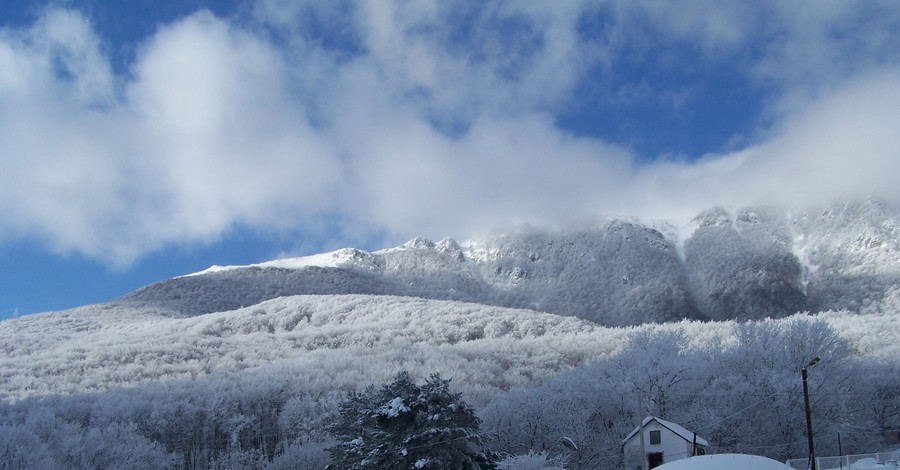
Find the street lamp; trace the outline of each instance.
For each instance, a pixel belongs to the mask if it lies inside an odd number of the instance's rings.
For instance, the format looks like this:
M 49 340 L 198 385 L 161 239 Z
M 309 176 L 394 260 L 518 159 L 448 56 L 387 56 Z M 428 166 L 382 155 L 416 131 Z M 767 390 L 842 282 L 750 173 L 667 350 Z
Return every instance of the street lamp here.
M 801 370 L 805 408 L 808 446 L 808 456 L 809 458 L 808 469 L 813 470 L 817 470 L 815 458 L 814 444 L 811 417 L 811 410 L 808 391 L 807 378 L 808 378 L 807 369 L 812 367 L 820 361 L 820 357 L 816 356 L 804 367 Z

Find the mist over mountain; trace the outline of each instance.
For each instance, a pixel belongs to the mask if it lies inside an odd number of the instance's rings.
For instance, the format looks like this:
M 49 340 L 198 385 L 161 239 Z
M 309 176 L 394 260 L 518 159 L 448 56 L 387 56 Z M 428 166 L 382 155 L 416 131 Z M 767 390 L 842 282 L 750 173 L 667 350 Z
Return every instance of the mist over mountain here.
M 349 248 L 307 259 L 285 260 L 244 267 L 214 267 L 207 271 L 154 284 L 123 297 L 120 302 L 135 303 L 169 311 L 174 316 L 188 316 L 238 308 L 283 296 L 309 294 L 360 294 L 408 296 L 442 300 L 455 300 L 574 316 L 608 326 L 621 326 L 686 319 L 709 320 L 779 318 L 798 312 L 866 308 L 897 289 L 900 273 L 900 232 L 897 209 L 875 198 L 802 212 L 766 207 L 708 210 L 689 220 L 653 222 L 610 220 L 563 230 L 520 229 L 507 234 L 484 237 L 460 244 L 449 238 L 436 243 L 420 237 L 395 248 L 372 252 Z

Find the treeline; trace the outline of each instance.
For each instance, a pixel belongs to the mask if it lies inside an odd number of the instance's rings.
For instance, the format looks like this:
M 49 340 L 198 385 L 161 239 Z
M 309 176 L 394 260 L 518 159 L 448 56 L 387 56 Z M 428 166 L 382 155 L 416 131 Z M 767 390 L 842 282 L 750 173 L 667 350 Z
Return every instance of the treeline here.
M 520 375 L 521 385 L 512 385 L 516 371 L 538 371 L 527 356 L 479 355 L 508 363 L 495 365 L 506 374 L 500 383 L 492 383 L 491 374 L 459 369 L 442 370 L 438 360 L 429 359 L 423 345 L 395 349 L 390 360 L 385 351 L 349 348 L 343 352 L 357 358 L 311 353 L 312 359 L 298 365 L 286 362 L 246 370 L 239 374 L 217 373 L 192 379 L 171 380 L 90 393 L 35 396 L 0 404 L 0 458 L 11 468 L 321 468 L 332 460 L 327 450 L 337 444 L 328 427 L 337 421 L 348 393 L 362 390 L 366 384 L 385 384 L 401 369 L 420 381 L 436 371 L 453 379 L 453 385 L 477 411 L 484 450 L 500 456 L 543 455 L 570 468 L 622 468 L 619 442 L 636 424 L 636 395 L 640 394 L 645 412 L 685 425 L 710 441 L 713 452 L 740 452 L 766 455 L 780 460 L 805 454 L 805 433 L 799 371 L 813 356 L 822 359 L 810 372 L 813 415 L 820 454 L 836 453 L 837 432 L 841 433 L 844 453 L 873 451 L 885 444 L 885 431 L 900 429 L 900 365 L 896 356 L 861 355 L 821 319 L 797 316 L 786 319 L 733 324 L 727 335 L 714 334 L 715 324 L 689 323 L 638 328 L 628 335 L 625 347 L 541 381 Z M 578 444 L 580 451 L 573 454 L 559 443 L 566 436 Z M 527 338 L 507 344 L 510 349 L 532 341 Z M 491 370 L 488 363 L 473 363 L 470 367 Z M 467 342 L 476 352 L 479 338 Z M 458 346 L 445 343 L 432 349 Z

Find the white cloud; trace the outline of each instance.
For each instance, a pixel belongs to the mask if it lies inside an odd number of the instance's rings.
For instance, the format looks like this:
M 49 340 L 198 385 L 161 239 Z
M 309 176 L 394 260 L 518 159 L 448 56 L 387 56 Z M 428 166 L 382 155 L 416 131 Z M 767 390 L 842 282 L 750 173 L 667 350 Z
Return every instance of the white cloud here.
M 148 139 L 149 152 L 144 151 L 165 191 L 160 195 L 166 212 L 178 219 L 191 220 L 198 232 L 208 227 L 217 232 L 235 221 L 267 220 L 278 214 L 280 208 L 294 206 L 293 200 L 311 203 L 319 209 L 327 208 L 326 192 L 337 183 L 338 170 L 335 162 L 307 121 L 307 116 L 290 91 L 290 73 L 277 52 L 256 37 L 230 29 L 227 24 L 207 14 L 199 14 L 159 33 L 148 45 L 136 69 L 136 81 L 129 87 L 128 106 L 135 113 L 139 138 Z
M 720 2 L 712 0 L 690 0 L 679 2 L 631 1 L 626 0 L 617 2 L 620 16 L 623 22 L 633 22 L 635 17 L 645 17 L 651 24 L 653 28 L 671 38 L 685 41 L 695 45 L 709 55 L 732 54 L 746 42 L 763 14 L 759 5 L 741 2 Z M 626 34 L 628 29 L 624 29 L 619 33 Z
M 900 75 L 900 67 L 873 71 L 848 81 L 833 92 L 812 102 L 786 119 L 779 133 L 755 150 L 756 156 L 755 168 L 747 174 L 746 192 L 760 193 L 760 188 L 752 187 L 753 181 L 764 182 L 767 198 L 779 197 L 803 203 L 813 203 L 841 198 L 857 197 L 864 192 L 896 200 L 900 199 L 900 187 L 896 183 L 896 175 L 900 174 Z
M 257 20 L 281 32 L 278 42 L 260 33 L 261 25 L 241 26 L 202 12 L 161 28 L 141 46 L 128 77 L 113 76 L 101 40 L 82 14 L 66 10 L 48 10 L 32 29 L 0 31 L 0 238 L 38 237 L 58 252 L 77 252 L 121 266 L 165 245 L 214 241 L 238 225 L 274 230 L 308 228 L 320 216 L 337 216 L 353 236 L 385 232 L 390 239 L 417 235 L 469 237 L 489 228 L 515 223 L 550 224 L 605 214 L 662 216 L 699 210 L 714 204 L 736 205 L 790 200 L 805 204 L 872 193 L 900 200 L 890 175 L 899 174 L 900 71 L 890 51 L 896 44 L 896 8 L 878 3 L 877 27 L 865 27 L 861 16 L 834 2 L 835 11 L 792 10 L 775 3 L 756 8 L 711 2 L 682 3 L 676 11 L 659 4 L 562 2 L 549 9 L 544 2 L 488 3 L 460 13 L 464 5 L 419 1 L 414 9 L 391 1 L 335 4 L 323 9 L 315 2 L 270 1 L 256 5 Z M 735 153 L 710 155 L 695 161 L 641 161 L 615 142 L 573 136 L 557 126 L 555 114 L 579 99 L 577 88 L 601 69 L 600 81 L 616 74 L 618 61 L 636 41 L 643 50 L 673 41 L 695 46 L 697 64 L 728 60 L 755 86 L 773 85 L 762 139 Z M 583 17 L 603 10 L 608 24 L 585 37 Z M 673 94 L 634 80 L 634 87 L 663 101 Z M 829 27 L 847 34 L 829 37 Z M 690 107 L 690 96 L 678 105 Z
M 76 251 L 115 263 L 127 263 L 145 252 L 166 244 L 213 240 L 237 224 L 277 224 L 285 216 L 292 225 L 330 208 L 330 191 L 337 186 L 340 169 L 309 125 L 301 107 L 293 105 L 288 69 L 272 46 L 203 12 L 162 30 L 146 44 L 134 67 L 134 80 L 123 84 L 122 99 L 97 107 L 95 98 L 86 102 L 85 83 L 94 84 L 109 65 L 83 59 L 61 75 L 55 68 L 60 49 L 64 60 L 99 57 L 98 42 L 81 15 L 51 10 L 52 21 L 43 21 L 20 40 L 3 41 L 1 58 L 19 72 L 3 79 L 2 99 L 17 106 L 5 107 L 0 127 L 2 151 L 8 164 L 1 195 L 7 236 L 38 235 L 59 251 Z M 53 24 L 66 33 L 48 36 L 67 39 L 67 43 L 44 46 L 44 24 Z
M 734 153 L 710 156 L 694 163 L 661 163 L 647 167 L 641 172 L 634 187 L 657 200 L 667 202 L 662 207 L 649 202 L 643 210 L 664 211 L 686 208 L 696 211 L 714 204 L 733 206 L 756 204 L 792 204 L 802 207 L 822 205 L 839 200 L 853 200 L 867 195 L 900 202 L 900 187 L 896 183 L 896 175 L 900 174 L 900 80 L 900 66 L 871 72 L 847 81 L 826 96 L 808 102 L 801 109 L 784 117 L 780 125 L 760 144 Z

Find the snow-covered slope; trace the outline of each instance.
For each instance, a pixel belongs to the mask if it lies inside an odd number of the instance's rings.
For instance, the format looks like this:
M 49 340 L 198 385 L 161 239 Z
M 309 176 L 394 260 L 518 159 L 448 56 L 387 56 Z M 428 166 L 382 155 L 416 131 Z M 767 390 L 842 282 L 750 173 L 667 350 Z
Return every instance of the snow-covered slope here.
M 300 269 L 312 266 L 334 268 L 342 267 L 372 270 L 378 270 L 383 267 L 378 257 L 370 253 L 358 249 L 346 248 L 332 252 L 300 257 L 276 260 L 245 266 L 221 266 L 215 265 L 203 271 L 186 275 L 186 277 L 246 268 L 269 268 Z
M 283 365 L 292 368 L 326 371 L 340 362 L 347 373 L 359 374 L 360 384 L 389 375 L 399 367 L 427 370 L 450 370 L 480 387 L 488 383 L 500 388 L 541 377 L 618 351 L 636 328 L 609 328 L 572 317 L 462 302 L 391 296 L 345 295 L 280 297 L 251 307 L 178 319 L 151 310 L 115 305 L 96 305 L 63 312 L 37 314 L 0 322 L 0 369 L 3 375 L 0 400 L 35 395 L 82 392 L 125 386 L 135 386 L 160 380 L 194 379 L 209 375 L 238 373 L 249 370 Z M 895 313 L 873 313 L 863 320 L 848 311 L 818 314 L 860 353 L 874 357 L 900 357 L 900 320 Z M 640 326 L 644 330 L 685 332 L 683 347 L 701 348 L 728 345 L 735 322 L 683 322 Z M 354 381 L 342 382 L 351 389 Z
M 288 364 L 293 368 L 328 369 L 328 361 L 355 364 L 343 371 L 381 370 L 386 376 L 405 361 L 420 361 L 423 350 L 431 367 L 458 369 L 459 373 L 490 376 L 472 381 L 492 383 L 502 386 L 521 382 L 523 373 L 533 378 L 608 353 L 620 346 L 626 332 L 611 333 L 594 324 L 573 318 L 468 303 L 385 296 L 342 295 L 281 297 L 252 307 L 185 318 L 162 317 L 151 311 L 114 306 L 92 306 L 65 312 L 31 315 L 0 323 L 0 368 L 4 376 L 0 399 L 48 393 L 69 393 L 138 385 L 159 380 L 191 379 L 212 374 L 230 374 L 250 369 Z M 526 369 L 498 368 L 494 361 L 529 364 Z
M 527 440 L 541 439 L 532 445 L 548 446 L 559 442 L 560 435 L 602 440 L 610 452 L 586 453 L 583 468 L 606 467 L 618 457 L 618 446 L 632 422 L 634 387 L 647 390 L 651 414 L 666 411 L 681 422 L 689 417 L 730 431 L 736 427 L 720 419 L 776 393 L 780 401 L 763 400 L 782 413 L 782 400 L 793 400 L 797 361 L 815 354 L 824 358 L 814 375 L 822 397 L 855 396 L 853 402 L 877 401 L 886 407 L 886 425 L 891 427 L 900 331 L 896 312 L 861 316 L 846 312 L 822 313 L 813 318 L 802 315 L 750 324 L 734 322 L 681 322 L 612 329 L 572 317 L 469 303 L 394 296 L 332 295 L 283 297 L 240 309 L 181 318 L 145 307 L 120 304 L 92 306 L 71 311 L 33 315 L 0 322 L 0 437 L 13 449 L 55 456 L 77 467 L 72 451 L 92 456 L 106 451 L 104 441 L 125 442 L 133 454 L 167 452 L 185 467 L 235 467 L 221 459 L 241 457 L 240 451 L 263 452 L 239 468 L 265 468 L 271 458 L 297 459 L 287 445 L 321 453 L 329 438 L 325 432 L 347 392 L 387 381 L 403 369 L 419 379 L 437 371 L 482 412 L 491 444 L 508 453 Z M 791 414 L 781 421 L 760 420 L 758 436 L 777 436 L 766 425 L 791 427 Z M 723 445 L 725 430 L 706 433 L 712 445 Z M 844 342 L 859 351 L 858 359 L 846 356 Z M 847 380 L 847 371 L 861 374 L 859 379 Z M 703 407 L 689 406 L 701 396 Z M 847 385 L 866 384 L 848 392 Z M 800 410 L 792 401 L 786 410 Z
M 795 230 L 794 251 L 809 269 L 806 278 L 808 295 L 815 310 L 846 309 L 857 311 L 868 311 L 882 309 L 881 304 L 888 299 L 898 296 L 900 285 L 900 213 L 897 208 L 878 200 L 869 200 L 859 204 L 841 204 L 813 213 L 796 214 L 792 220 Z
M 561 436 L 594 444 L 567 461 L 571 468 L 620 468 L 620 440 L 634 426 L 634 391 L 641 392 L 647 412 L 701 430 L 717 453 L 750 448 L 779 459 L 802 454 L 802 416 L 797 371 L 812 357 L 822 357 L 811 378 L 822 435 L 843 432 L 845 448 L 868 453 L 875 437 L 900 426 L 900 402 L 897 395 L 900 348 L 900 235 L 895 208 L 872 200 L 801 214 L 772 208 L 712 209 L 688 221 L 645 223 L 615 220 L 563 231 L 529 229 L 465 242 L 415 239 L 399 247 L 373 252 L 352 249 L 249 266 L 218 267 L 148 286 L 112 303 L 0 321 L 0 454 L 31 458 L 32 468 L 129 467 L 200 468 L 322 468 L 330 438 L 327 431 L 348 392 L 385 382 L 403 369 L 419 379 L 438 371 L 479 410 L 489 448 L 509 455 L 541 448 L 558 454 Z
M 817 211 L 797 213 L 773 208 L 711 209 L 688 221 L 643 223 L 614 220 L 562 231 L 523 229 L 509 234 L 475 239 L 462 244 L 448 238 L 437 243 L 418 238 L 396 248 L 370 252 L 350 248 L 313 256 L 273 261 L 250 266 L 213 267 L 205 271 L 151 285 L 122 298 L 122 302 L 139 304 L 169 311 L 171 315 L 186 316 L 238 308 L 281 296 L 307 294 L 361 294 L 396 295 L 472 302 L 575 316 L 609 326 L 617 326 L 688 319 L 754 319 L 783 316 L 806 310 L 850 309 L 857 312 L 879 310 L 884 302 L 897 296 L 900 283 L 900 232 L 897 209 L 873 199 Z

